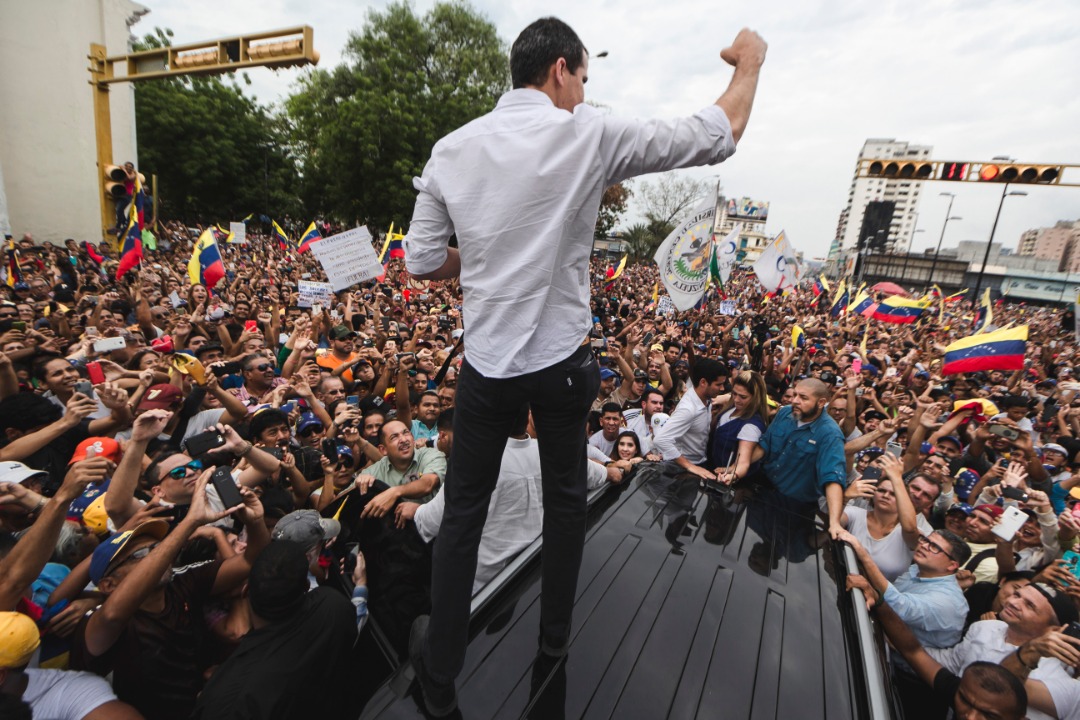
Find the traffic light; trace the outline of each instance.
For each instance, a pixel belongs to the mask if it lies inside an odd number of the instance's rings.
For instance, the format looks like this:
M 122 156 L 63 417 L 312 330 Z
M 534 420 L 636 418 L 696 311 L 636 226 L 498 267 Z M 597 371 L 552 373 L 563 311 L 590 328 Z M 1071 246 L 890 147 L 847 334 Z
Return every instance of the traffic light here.
M 1053 184 L 1061 177 L 1062 166 L 1046 165 L 1000 164 L 988 163 L 981 165 L 978 177 L 979 181 L 986 182 L 997 182 L 1027 184 Z
M 955 181 L 962 181 L 966 179 L 968 175 L 968 171 L 969 167 L 967 163 L 953 162 L 945 162 L 941 164 L 940 180 Z
M 894 160 L 874 160 L 869 165 L 867 172 L 868 177 L 879 177 L 893 179 L 930 179 L 934 171 L 934 166 L 932 162 L 926 161 Z
M 125 182 L 127 177 L 126 173 L 122 167 L 113 165 L 107 165 L 104 171 L 104 191 L 107 197 L 115 199 L 126 197 Z

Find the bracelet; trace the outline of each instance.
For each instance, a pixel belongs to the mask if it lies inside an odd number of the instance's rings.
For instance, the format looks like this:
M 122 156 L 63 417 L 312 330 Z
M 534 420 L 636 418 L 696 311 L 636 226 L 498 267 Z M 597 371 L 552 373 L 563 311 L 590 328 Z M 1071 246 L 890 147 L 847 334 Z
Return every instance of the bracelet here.
M 40 512 L 48 503 L 47 497 L 41 496 L 38 503 L 32 511 L 31 509 L 31 513 L 35 514 Z
M 251 442 L 246 442 L 246 447 L 240 452 L 236 454 L 241 457 L 242 457 L 250 453 L 254 446 Z
M 1035 667 L 1030 666 L 1026 663 L 1024 661 L 1021 654 L 1021 648 L 1018 648 L 1015 653 L 1017 659 L 1022 666 L 1029 671 L 1035 671 L 1039 665 L 1037 661 Z

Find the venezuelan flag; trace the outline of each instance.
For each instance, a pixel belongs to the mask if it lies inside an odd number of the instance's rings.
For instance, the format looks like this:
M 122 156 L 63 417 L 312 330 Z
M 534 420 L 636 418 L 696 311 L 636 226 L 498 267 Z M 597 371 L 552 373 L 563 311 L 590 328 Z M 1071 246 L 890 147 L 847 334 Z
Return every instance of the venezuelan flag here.
M 291 244 L 288 237 L 282 228 L 272 219 L 272 235 L 278 242 L 280 249 L 287 250 L 290 248 Z
M 874 305 L 873 298 L 862 289 L 857 295 L 849 311 L 852 314 L 865 314 L 867 310 L 871 309 Z
M 189 277 L 192 283 L 202 283 L 208 290 L 213 288 L 225 275 L 225 270 L 217 244 L 214 228 L 210 227 L 203 232 L 196 243 L 192 256 L 188 264 Z
M 1015 327 L 963 338 L 946 347 L 942 374 L 951 374 L 995 370 L 1023 370 L 1028 334 L 1028 325 Z
M 820 276 L 814 283 L 812 290 L 815 297 L 819 296 L 824 293 L 829 293 L 830 288 L 824 276 Z
M 910 300 L 895 295 L 882 301 L 873 312 L 873 318 L 884 322 L 902 324 L 914 323 L 929 305 L 929 300 Z
M 308 251 L 310 245 L 322 239 L 321 235 L 318 231 L 314 222 L 312 222 L 298 241 L 299 243 L 298 253 L 302 254 Z
M 115 278 L 119 280 L 128 271 L 140 263 L 143 258 L 142 235 L 142 226 L 144 195 L 138 177 L 136 177 L 132 201 L 128 210 L 129 220 L 125 233 Z
M 830 309 L 830 313 L 831 317 L 839 317 L 846 313 L 849 305 L 849 293 L 846 285 L 846 281 L 842 280 L 839 284 Z
M 803 329 L 798 325 L 794 325 L 793 328 L 791 341 L 793 349 L 804 347 L 806 339 Z
M 609 281 L 605 287 L 605 292 L 610 292 L 614 286 L 614 281 L 622 275 L 626 265 L 628 255 L 624 255 L 619 264 L 618 267 L 613 269 L 609 266 L 609 271 L 606 279 Z
M 963 299 L 963 297 L 968 291 L 967 287 L 959 292 L 949 295 L 944 298 L 944 302 L 947 303 L 957 302 Z

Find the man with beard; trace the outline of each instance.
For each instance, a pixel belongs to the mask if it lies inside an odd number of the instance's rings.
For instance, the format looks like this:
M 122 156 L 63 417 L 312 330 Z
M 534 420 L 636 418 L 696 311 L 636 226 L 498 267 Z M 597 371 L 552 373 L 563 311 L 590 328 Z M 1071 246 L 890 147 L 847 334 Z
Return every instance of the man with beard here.
M 835 540 L 843 529 L 840 521 L 844 503 L 843 494 L 847 477 L 844 453 L 844 435 L 837 423 L 823 411 L 829 396 L 829 387 L 819 379 L 807 378 L 795 385 L 795 394 L 792 404 L 781 408 L 754 450 L 752 463 L 764 459 L 765 474 L 781 495 L 803 503 L 816 503 L 821 495 L 825 496 L 828 507 L 829 533 Z

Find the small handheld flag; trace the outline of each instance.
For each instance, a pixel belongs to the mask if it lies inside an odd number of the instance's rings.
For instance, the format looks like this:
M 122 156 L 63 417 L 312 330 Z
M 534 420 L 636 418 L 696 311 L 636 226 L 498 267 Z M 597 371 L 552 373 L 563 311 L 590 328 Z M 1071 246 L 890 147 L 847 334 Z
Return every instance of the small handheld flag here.
M 217 244 L 214 228 L 210 227 L 201 234 L 195 245 L 192 256 L 188 264 L 189 278 L 193 284 L 201 283 L 208 289 L 212 289 L 225 275 L 225 270 Z
M 299 244 L 298 253 L 302 254 L 306 252 L 310 249 L 310 245 L 323 238 L 316 227 L 315 223 L 312 221 L 298 242 Z
M 841 280 L 837 288 L 830 310 L 830 315 L 835 318 L 843 316 L 847 312 L 849 301 L 849 295 L 846 280 Z
M 281 250 L 288 250 L 291 244 L 289 238 L 281 227 L 277 224 L 275 220 L 272 220 L 272 235 L 277 241 Z
M 805 334 L 802 328 L 797 324 L 793 326 L 791 343 L 793 349 L 805 347 Z

